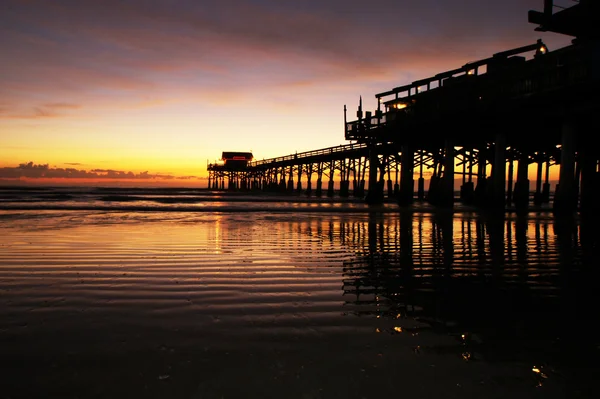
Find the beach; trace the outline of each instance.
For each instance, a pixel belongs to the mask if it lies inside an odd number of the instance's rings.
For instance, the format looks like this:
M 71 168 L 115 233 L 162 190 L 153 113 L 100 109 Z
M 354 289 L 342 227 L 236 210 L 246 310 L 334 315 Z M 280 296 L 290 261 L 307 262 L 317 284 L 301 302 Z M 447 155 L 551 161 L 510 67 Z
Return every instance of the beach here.
M 599 371 L 600 342 L 593 326 L 598 322 L 594 281 L 598 276 L 598 234 L 577 217 L 558 221 L 550 213 L 488 215 L 470 211 L 400 210 L 389 204 L 375 210 L 357 202 L 332 204 L 328 199 L 249 200 L 236 196 L 190 193 L 147 193 L 117 193 L 86 194 L 62 191 L 59 200 L 28 194 L 29 202 L 5 191 L 0 214 L 0 350 L 3 359 L 0 398 L 67 397 L 235 398 L 239 397 L 370 398 L 385 395 L 418 397 L 554 398 L 595 397 L 599 392 L 593 378 Z

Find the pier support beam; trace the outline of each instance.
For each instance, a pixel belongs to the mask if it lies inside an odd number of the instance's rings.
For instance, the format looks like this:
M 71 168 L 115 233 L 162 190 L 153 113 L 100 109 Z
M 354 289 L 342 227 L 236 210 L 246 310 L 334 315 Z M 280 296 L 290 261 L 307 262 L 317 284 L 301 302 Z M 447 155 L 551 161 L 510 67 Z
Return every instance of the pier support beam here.
M 475 190 L 475 201 L 478 205 L 485 204 L 485 196 L 487 183 L 486 172 L 487 174 L 486 167 L 487 167 L 486 150 L 485 145 L 484 148 L 480 148 L 478 154 L 478 163 L 477 178 Z
M 315 194 L 317 197 L 321 197 L 322 195 L 322 180 L 321 175 L 319 175 L 316 182 L 316 187 Z
M 425 181 L 423 177 L 419 177 L 418 182 L 418 198 L 419 200 L 423 200 L 425 197 Z
M 366 202 L 370 204 L 379 204 L 383 203 L 383 186 L 379 184 L 378 176 L 379 162 L 378 155 L 375 149 L 371 148 L 369 152 L 369 182 L 368 191 L 366 199 Z
M 302 180 L 302 177 L 303 165 L 298 165 L 298 179 L 297 183 L 296 192 L 300 194 L 303 190 L 301 178 Z
M 513 161 L 512 156 L 511 154 L 508 160 L 509 164 L 508 165 L 508 169 L 507 188 L 506 203 L 508 206 L 512 205 L 513 195 L 513 186 L 514 164 L 514 159 Z
M 413 177 L 414 161 L 414 152 L 412 148 L 408 146 L 402 146 L 401 167 L 400 188 L 398 198 L 399 205 L 407 205 L 413 203 L 414 191 L 414 181 Z
M 286 183 L 286 175 L 285 170 L 283 167 L 281 171 L 281 176 L 278 189 L 280 189 L 277 191 L 284 192 L 285 192 L 287 188 Z
M 344 159 L 340 161 L 341 176 L 339 193 L 340 197 L 347 198 L 350 194 L 349 188 L 350 184 L 349 177 L 350 179 L 350 174 L 351 166 L 350 168 L 351 161 Z
M 305 192 L 307 196 L 310 196 L 312 192 L 312 183 L 313 165 L 311 164 L 309 164 L 307 168 L 307 183 L 306 192 Z
M 514 203 L 516 208 L 523 210 L 527 209 L 529 201 L 529 181 L 528 177 L 529 157 L 526 152 L 522 152 L 519 157 L 517 168 L 517 179 L 515 184 L 514 195 Z
M 549 181 L 550 169 L 550 158 L 548 158 L 546 162 L 545 171 L 545 180 L 543 185 L 542 194 L 542 198 L 544 203 L 549 203 L 550 201 L 550 185 Z
M 399 164 L 398 160 L 396 160 L 395 167 L 395 175 L 394 192 L 393 194 L 395 198 L 398 198 L 400 194 L 399 175 Z
M 544 168 L 542 154 L 538 154 L 539 157 L 537 161 L 536 187 L 534 195 L 534 205 L 539 206 L 544 202 L 543 199 L 542 185 L 543 171 Z
M 503 209 L 505 204 L 505 194 L 506 172 L 506 136 L 503 134 L 497 134 L 495 142 L 494 162 L 492 174 L 493 178 L 492 200 L 491 205 L 495 208 Z
M 334 161 L 331 161 L 330 166 L 329 182 L 328 183 L 327 196 L 329 197 L 333 197 L 334 195 L 334 180 L 335 170 Z
M 469 149 L 464 151 L 463 156 L 463 183 L 460 189 L 460 195 L 461 201 L 465 204 L 472 204 L 474 201 L 474 185 L 472 181 L 472 173 L 473 161 L 472 156 L 473 150 Z M 467 151 L 469 155 L 467 156 Z
M 582 151 L 579 155 L 579 161 L 581 164 L 581 212 L 587 214 L 585 215 L 593 214 L 593 216 L 598 216 L 598 212 L 597 205 L 600 201 L 600 175 L 597 170 L 597 159 L 593 155 L 588 146 L 584 146 Z
M 427 193 L 427 200 L 429 203 L 434 205 L 438 203 L 439 192 L 441 185 L 441 180 L 437 173 L 438 167 L 437 163 L 434 163 L 433 170 L 430 180 L 429 185 L 429 189 Z
M 345 198 L 349 197 L 349 193 L 350 181 L 348 180 L 344 180 L 340 181 L 340 189 L 339 194 L 340 192 L 340 197 L 344 197 Z
M 454 201 L 454 169 L 455 165 L 454 154 L 454 146 L 452 140 L 445 140 L 445 148 L 444 167 L 442 183 L 442 189 L 440 193 L 440 206 L 452 206 Z
M 423 176 L 424 158 L 423 152 L 421 152 L 419 160 L 419 169 L 418 190 L 418 199 L 422 201 L 425 197 L 425 181 Z
M 555 211 L 564 212 L 574 211 L 577 206 L 577 195 L 575 177 L 575 139 L 576 134 L 574 126 L 569 123 L 564 123 L 562 129 L 561 152 L 559 179 L 559 185 L 555 193 L 554 208 Z
M 385 158 L 385 162 L 387 169 L 387 178 L 388 176 L 387 183 L 387 193 L 388 191 L 387 197 L 389 198 L 393 198 L 394 196 L 393 186 L 393 182 L 391 178 L 391 156 L 389 156 Z M 386 174 L 384 173 L 386 172 L 382 171 L 383 175 Z

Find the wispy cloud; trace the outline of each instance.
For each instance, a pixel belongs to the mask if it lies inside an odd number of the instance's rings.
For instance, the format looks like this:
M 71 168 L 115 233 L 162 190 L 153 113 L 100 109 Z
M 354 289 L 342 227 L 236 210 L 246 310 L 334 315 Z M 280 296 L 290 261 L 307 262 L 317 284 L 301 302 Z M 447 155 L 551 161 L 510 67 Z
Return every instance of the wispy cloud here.
M 0 119 L 35 119 L 54 118 L 68 115 L 70 111 L 79 109 L 82 105 L 66 103 L 45 103 L 47 104 L 36 105 L 29 107 L 20 107 L 16 105 L 12 107 L 6 107 L 0 108 Z
M 409 72 L 456 66 L 489 48 L 485 56 L 509 46 L 525 44 L 523 38 L 537 36 L 525 21 L 515 21 L 514 14 L 540 5 L 538 0 L 479 1 L 466 0 L 450 5 L 434 0 L 424 0 L 410 3 L 386 0 L 372 0 L 366 8 L 363 2 L 354 1 L 252 2 L 232 0 L 198 2 L 181 0 L 175 8 L 171 1 L 119 1 L 85 2 L 70 0 L 51 2 L 40 0 L 22 1 L 6 0 L 3 9 L 0 32 L 5 39 L 0 44 L 4 60 L 0 69 L 0 98 L 14 99 L 19 108 L 5 109 L 0 113 L 4 118 L 53 118 L 70 115 L 67 111 L 83 111 L 77 108 L 53 107 L 35 102 L 40 96 L 74 98 L 76 103 L 93 109 L 100 101 L 105 108 L 140 105 L 158 106 L 171 101 L 202 101 L 213 104 L 252 99 L 258 92 L 305 88 L 370 81 L 387 82 Z

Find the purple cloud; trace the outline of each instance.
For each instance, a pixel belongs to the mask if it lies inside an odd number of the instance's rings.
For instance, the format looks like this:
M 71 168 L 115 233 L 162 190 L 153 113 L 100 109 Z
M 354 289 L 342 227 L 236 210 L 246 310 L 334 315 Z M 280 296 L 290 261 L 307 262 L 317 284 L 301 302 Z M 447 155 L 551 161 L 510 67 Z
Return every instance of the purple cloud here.
M 256 96 L 257 88 L 262 92 L 297 89 L 299 82 L 305 87 L 313 88 L 370 81 L 382 82 L 382 89 L 403 74 L 414 73 L 417 78 L 513 47 L 533 42 L 541 35 L 528 24 L 526 14 L 530 8 L 542 8 L 541 0 L 526 0 L 445 2 L 440 0 L 423 0 L 416 2 L 373 0 L 366 6 L 364 2 L 339 0 L 291 2 L 226 0 L 220 1 L 178 1 L 125 1 L 109 0 L 98 2 L 32 0 L 28 1 L 5 0 L 0 7 L 0 51 L 3 55 L 0 71 L 0 118 L 45 118 L 62 116 L 84 111 L 92 103 L 120 109 L 144 102 L 146 98 L 156 98 L 158 103 L 166 98 L 214 102 Z M 63 102 L 67 104 L 83 104 L 87 107 L 50 107 Z

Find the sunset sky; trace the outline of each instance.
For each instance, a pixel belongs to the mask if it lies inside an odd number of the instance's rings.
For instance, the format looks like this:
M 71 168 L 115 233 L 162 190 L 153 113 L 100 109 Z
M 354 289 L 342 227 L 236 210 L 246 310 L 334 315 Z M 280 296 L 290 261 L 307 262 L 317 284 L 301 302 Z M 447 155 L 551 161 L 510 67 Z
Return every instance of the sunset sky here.
M 551 50 L 570 44 L 570 37 L 534 31 L 535 26 L 527 23 L 527 10 L 543 8 L 543 0 L 374 0 L 370 1 L 338 0 L 220 0 L 216 1 L 132 0 L 1 0 L 0 5 L 0 179 L 18 178 L 28 168 L 30 177 L 39 172 L 60 178 L 68 167 L 80 179 L 108 174 L 104 181 L 121 178 L 177 181 L 184 185 L 206 175 L 206 163 L 218 159 L 222 151 L 252 151 L 257 159 L 343 144 L 343 104 L 354 114 L 360 94 L 366 110 L 376 109 L 375 94 L 514 47 L 531 44 L 541 37 Z

